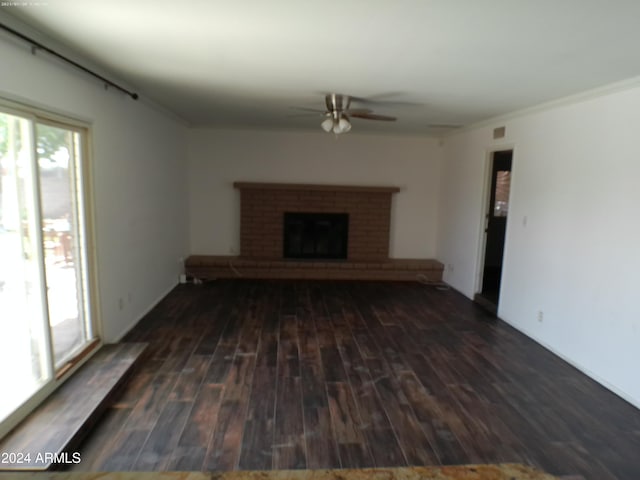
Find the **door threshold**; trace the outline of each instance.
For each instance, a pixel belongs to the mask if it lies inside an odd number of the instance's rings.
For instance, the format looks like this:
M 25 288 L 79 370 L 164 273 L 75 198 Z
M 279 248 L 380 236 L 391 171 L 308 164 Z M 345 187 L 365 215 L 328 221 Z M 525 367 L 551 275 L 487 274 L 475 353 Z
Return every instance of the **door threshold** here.
M 490 313 L 494 316 L 497 316 L 497 303 L 491 300 L 484 296 L 480 293 L 474 294 L 474 302 L 485 310 Z

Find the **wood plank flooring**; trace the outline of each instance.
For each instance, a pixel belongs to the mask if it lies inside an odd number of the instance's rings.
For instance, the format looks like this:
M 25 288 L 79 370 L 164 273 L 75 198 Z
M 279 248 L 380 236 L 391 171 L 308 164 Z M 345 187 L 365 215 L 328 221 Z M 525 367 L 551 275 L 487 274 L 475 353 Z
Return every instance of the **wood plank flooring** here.
M 56 390 L 20 424 L 0 441 L 0 470 L 44 470 L 60 468 L 52 458 L 53 454 L 64 455 L 64 452 L 73 452 L 83 437 L 96 423 L 111 403 L 118 390 L 119 386 L 127 380 L 127 376 L 140 358 L 146 346 L 140 343 L 121 343 L 103 346 L 64 383 Z M 18 461 L 12 464 L 12 454 L 19 454 Z
M 198 286 L 180 285 L 132 330 L 124 341 L 149 342 L 148 353 L 121 396 L 79 450 L 83 460 L 75 470 L 207 470 L 368 467 L 509 462 L 528 464 L 557 475 L 580 475 L 593 480 L 637 480 L 640 476 L 640 412 L 503 322 L 491 318 L 469 300 L 454 291 L 442 291 L 415 283 L 224 280 Z

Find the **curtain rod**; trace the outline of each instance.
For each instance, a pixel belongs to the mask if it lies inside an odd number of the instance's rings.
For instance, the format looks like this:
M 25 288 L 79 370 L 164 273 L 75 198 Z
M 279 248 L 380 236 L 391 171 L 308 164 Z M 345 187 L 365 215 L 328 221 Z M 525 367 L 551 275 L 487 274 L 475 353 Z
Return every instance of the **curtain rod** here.
M 17 31 L 2 23 L 0 23 L 0 28 L 1 28 L 10 33 L 31 44 L 33 53 L 35 54 L 36 49 L 41 49 L 54 56 L 68 63 L 90 75 L 99 79 L 109 86 L 111 86 L 123 92 L 135 100 L 139 98 L 138 94 L 130 91 L 85 67 L 63 55 L 33 39 Z

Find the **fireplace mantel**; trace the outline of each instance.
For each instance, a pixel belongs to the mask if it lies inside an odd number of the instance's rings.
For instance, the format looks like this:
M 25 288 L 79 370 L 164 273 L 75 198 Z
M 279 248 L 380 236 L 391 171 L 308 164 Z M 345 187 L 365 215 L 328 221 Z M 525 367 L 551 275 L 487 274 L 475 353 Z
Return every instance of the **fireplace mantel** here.
M 315 191 L 348 192 L 379 193 L 396 193 L 400 191 L 400 187 L 390 186 L 362 186 L 340 185 L 308 184 L 269 183 L 253 182 L 233 182 L 234 188 L 242 190 L 247 189 L 276 190 L 294 190 Z

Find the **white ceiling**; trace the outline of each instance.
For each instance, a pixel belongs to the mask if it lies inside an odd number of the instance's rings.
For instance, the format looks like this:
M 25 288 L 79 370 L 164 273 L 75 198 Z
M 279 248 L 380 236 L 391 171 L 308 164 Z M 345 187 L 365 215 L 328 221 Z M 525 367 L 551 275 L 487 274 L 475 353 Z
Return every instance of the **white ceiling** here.
M 335 92 L 387 101 L 374 105 L 376 113 L 398 116 L 397 123 L 353 119 L 353 132 L 428 133 L 430 124 L 469 124 L 579 92 L 640 75 L 640 0 L 360 0 L 47 0 L 5 10 L 97 64 L 195 126 L 319 129 L 320 116 L 299 117 L 292 106 L 323 108 L 323 93 Z

